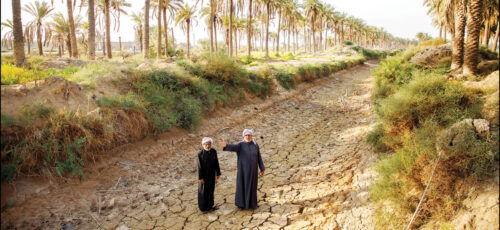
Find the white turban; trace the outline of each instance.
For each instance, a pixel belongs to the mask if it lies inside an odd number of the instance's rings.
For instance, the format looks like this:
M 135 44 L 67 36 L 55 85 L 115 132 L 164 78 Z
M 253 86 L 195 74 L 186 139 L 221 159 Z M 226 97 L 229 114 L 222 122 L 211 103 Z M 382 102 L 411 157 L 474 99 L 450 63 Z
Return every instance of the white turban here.
M 212 139 L 208 137 L 204 137 L 202 140 L 201 144 L 203 145 L 207 142 L 210 142 L 212 145 L 213 141 Z
M 244 130 L 242 134 L 243 138 L 245 135 L 252 135 L 253 137 L 253 130 L 249 129 L 244 129 Z

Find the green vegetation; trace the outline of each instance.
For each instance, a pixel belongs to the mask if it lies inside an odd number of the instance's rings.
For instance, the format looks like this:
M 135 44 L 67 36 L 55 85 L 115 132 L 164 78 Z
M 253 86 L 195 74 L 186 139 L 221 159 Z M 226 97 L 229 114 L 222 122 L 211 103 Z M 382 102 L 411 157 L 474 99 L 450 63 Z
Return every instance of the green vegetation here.
M 442 149 L 449 148 L 448 143 L 449 135 L 456 135 L 457 143 L 442 157 L 433 180 L 433 186 L 427 195 L 428 199 L 420 211 L 414 227 L 422 226 L 429 218 L 445 220 L 454 214 L 460 205 L 465 188 L 461 185 L 466 180 L 475 180 L 491 174 L 495 169 L 495 158 L 498 162 L 498 135 L 494 134 L 486 138 L 478 138 L 476 134 L 465 129 L 453 131 L 460 134 L 443 133 L 453 125 L 465 119 L 485 118 L 483 95 L 488 92 L 466 88 L 460 82 L 448 80 L 443 74 L 449 70 L 451 59 L 447 57 L 443 58 L 435 69 L 423 70 L 407 61 L 423 47 L 411 47 L 404 52 L 383 60 L 373 72 L 375 77 L 374 88 L 375 111 L 378 116 L 378 123 L 367 137 L 367 141 L 381 154 L 381 160 L 376 168 L 381 178 L 372 187 L 370 193 L 374 201 L 380 204 L 376 213 L 377 225 L 381 228 L 404 228 L 417 205 L 421 194 L 428 181 L 438 154 L 435 146 L 447 143 Z M 436 43 L 431 40 L 426 43 Z
M 51 108 L 38 104 L 25 107 L 23 114 L 13 117 L 2 114 L 2 180 L 12 180 L 18 173 L 29 174 L 38 174 L 50 172 L 61 175 L 85 177 L 84 166 L 107 150 L 121 144 L 137 140 L 169 130 L 173 127 L 180 127 L 190 130 L 196 129 L 204 115 L 213 111 L 218 107 L 235 105 L 247 98 L 258 97 L 264 99 L 275 93 L 274 79 L 284 88 L 288 90 L 295 88 L 298 83 L 328 76 L 335 72 L 364 62 L 364 57 L 356 55 L 333 61 L 327 59 L 322 63 L 302 65 L 295 67 L 280 65 L 275 66 L 267 65 L 249 72 L 237 61 L 221 53 L 212 56 L 204 55 L 196 63 L 186 60 L 177 61 L 178 69 L 153 69 L 148 71 L 126 70 L 131 91 L 123 96 L 102 96 L 95 99 L 100 109 L 98 114 L 90 116 L 79 112 L 55 111 Z M 89 64 L 82 67 L 70 67 L 58 71 L 51 69 L 42 72 L 47 75 L 59 75 L 73 81 L 90 84 L 99 76 L 118 69 L 116 65 Z M 38 59 L 33 62 L 36 67 L 30 70 L 18 68 L 22 71 L 39 71 L 43 59 Z M 2 67 L 2 82 L 4 79 L 4 71 Z M 293 58 L 289 55 L 282 58 Z

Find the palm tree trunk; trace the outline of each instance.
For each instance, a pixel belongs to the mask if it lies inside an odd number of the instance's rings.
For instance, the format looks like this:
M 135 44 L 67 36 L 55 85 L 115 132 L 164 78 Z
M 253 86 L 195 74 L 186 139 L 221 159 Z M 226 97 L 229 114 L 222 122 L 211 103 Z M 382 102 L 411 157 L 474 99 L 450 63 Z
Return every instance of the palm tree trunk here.
M 191 22 L 187 21 L 187 56 L 189 60 L 190 58 L 190 23 Z
M 214 41 L 215 51 L 219 50 L 218 49 L 217 40 L 217 23 L 215 17 L 213 21 L 214 25 L 213 27 L 214 37 Z
M 106 44 L 105 40 L 106 32 L 104 32 L 104 36 L 102 38 L 102 45 L 103 57 L 106 57 Z
M 327 25 L 325 31 L 325 35 L 324 50 L 328 49 L 327 48 L 327 39 L 328 41 L 327 37 L 328 27 Z
M 67 0 L 68 20 L 69 21 L 71 44 L 72 51 L 71 53 L 72 57 L 74 57 L 78 58 L 78 50 L 77 46 L 76 33 L 73 15 L 73 7 L 72 0 Z
M 43 56 L 43 49 L 42 38 L 41 27 L 41 23 L 39 20 L 37 23 L 37 42 L 39 51 L 39 55 Z
M 144 28 L 144 32 L 143 30 L 144 36 L 144 44 L 143 51 L 144 51 L 143 55 L 145 59 L 149 59 L 150 58 L 149 45 L 149 16 L 150 4 L 150 0 L 145 0 L 145 9 Z M 107 1 L 109 0 L 105 0 Z
M 252 19 L 252 0 L 249 0 L 249 12 L 248 29 L 247 33 L 248 47 L 248 57 L 251 57 L 251 37 Z
M 106 37 L 106 44 L 107 56 L 110 60 L 112 57 L 112 50 L 110 38 L 110 0 L 105 0 L 105 19 Z
M 62 48 L 63 42 L 62 44 L 61 39 L 59 39 L 58 50 L 58 55 L 61 59 L 62 55 Z
M 14 53 L 15 63 L 17 67 L 20 67 L 24 65 L 25 60 L 23 32 L 21 16 L 21 5 L 20 0 L 12 0 L 13 23 L 14 48 Z
M 497 22 L 497 27 L 494 40 L 494 44 L 493 51 L 496 51 L 499 37 L 500 23 L 500 21 Z
M 121 53 L 122 51 L 122 47 L 121 36 L 119 36 L 119 49 Z
M 341 39 L 340 43 L 342 43 L 344 40 L 344 23 L 342 20 L 341 25 Z
M 313 48 L 312 46 L 313 50 L 313 52 L 314 56 L 316 53 L 316 46 L 315 31 L 315 17 L 314 14 L 311 20 L 312 30 L 312 36 Z
M 304 51 L 306 54 L 307 50 L 307 35 L 306 28 L 305 24 L 303 28 L 304 36 Z
M 233 20 L 233 10 L 234 12 L 233 5 L 233 0 L 230 0 L 229 2 L 230 6 L 230 10 L 229 25 L 229 56 L 233 56 L 233 42 L 232 37 Z
M 479 42 L 479 35 L 481 28 L 481 16 L 483 1 L 481 0 L 470 0 L 469 5 L 468 14 L 469 22 L 467 26 L 467 39 L 465 45 L 464 67 L 463 71 L 464 75 L 472 75 L 477 73 L 478 56 Z
M 139 32 L 140 46 L 140 50 L 142 54 L 143 52 L 143 34 L 142 23 L 139 27 Z
M 214 28 L 214 14 L 213 16 L 214 10 L 214 5 L 213 1 L 215 0 L 210 0 L 210 7 L 209 22 L 210 26 L 209 24 L 210 44 L 209 50 L 211 55 L 214 51 L 214 36 L 213 32 Z
M 290 52 L 290 40 L 291 32 L 290 34 L 291 30 L 291 26 L 289 22 L 288 25 L 288 29 L 287 33 L 288 37 L 288 43 L 287 52 Z
M 279 9 L 278 20 L 278 27 L 277 31 L 276 46 L 276 56 L 279 57 L 280 57 L 279 50 L 279 46 L 280 38 L 279 40 L 280 35 L 281 19 L 281 8 Z
M 69 34 L 68 33 L 66 43 L 68 51 L 69 58 L 73 57 L 73 53 L 71 41 L 71 35 Z
M 293 44 L 293 52 L 294 56 L 296 54 L 297 42 L 297 32 L 295 24 L 294 23 L 293 30 L 294 39 Z
M 88 7 L 88 39 L 89 47 L 88 45 L 89 60 L 95 60 L 95 50 L 96 52 L 95 43 L 95 24 L 94 5 L 94 0 L 89 0 Z
M 484 33 L 485 33 L 484 42 L 484 46 L 489 47 L 489 42 L 491 35 L 491 22 L 490 24 L 491 20 L 489 19 L 488 19 L 483 23 L 485 24 L 485 28 Z
M 172 36 L 171 35 L 172 38 L 172 42 L 174 52 L 176 48 L 175 45 L 175 40 L 173 28 L 171 28 L 171 32 Z
M 239 30 L 235 29 L 237 30 L 234 30 L 235 44 L 234 43 L 235 47 L 234 45 L 235 51 L 235 55 L 237 58 L 238 54 L 238 47 L 237 32 Z
M 165 57 L 168 57 L 168 31 L 166 15 L 167 9 L 165 8 L 167 7 L 162 7 L 163 11 L 163 15 L 162 13 L 164 26 L 165 48 Z M 169 0 L 164 0 L 165 4 L 165 6 L 167 6 L 168 2 L 167 1 Z
M 157 51 L 156 58 L 157 60 L 161 59 L 162 55 L 161 49 L 162 47 L 161 42 L 162 44 L 162 39 L 161 22 L 162 4 L 162 0 L 159 0 L 158 9 L 157 21 L 158 25 L 157 30 Z
M 453 44 L 451 69 L 461 68 L 463 64 L 464 41 L 464 37 L 466 21 L 466 17 L 465 0 L 460 0 L 456 2 L 455 11 L 455 34 Z
M 265 58 L 269 58 L 269 32 L 270 16 L 270 1 L 268 1 L 267 6 L 267 12 L 266 29 L 266 49 Z

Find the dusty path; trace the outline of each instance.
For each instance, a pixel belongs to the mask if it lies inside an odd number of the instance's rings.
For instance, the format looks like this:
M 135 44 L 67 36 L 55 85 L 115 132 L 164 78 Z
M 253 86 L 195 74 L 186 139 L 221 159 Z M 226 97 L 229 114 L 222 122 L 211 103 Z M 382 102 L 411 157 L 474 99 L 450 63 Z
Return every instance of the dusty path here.
M 24 224 L 18 225 L 19 220 L 8 222 L 11 226 L 74 229 L 129 229 L 220 229 L 224 228 L 293 229 L 311 228 L 330 229 L 373 229 L 367 187 L 375 176 L 370 166 L 376 157 L 364 141 L 373 120 L 370 96 L 372 83 L 369 70 L 375 66 L 375 61 L 366 64 L 321 80 L 316 86 L 303 91 L 294 98 L 277 102 L 243 122 L 212 135 L 215 140 L 226 139 L 230 142 L 241 141 L 241 131 L 245 128 L 253 128 L 261 149 L 263 160 L 267 169 L 265 175 L 259 178 L 259 208 L 251 211 L 239 211 L 234 205 L 236 166 L 236 154 L 229 152 L 224 152 L 217 146 L 222 175 L 215 189 L 215 202 L 220 206 L 219 210 L 203 214 L 197 208 L 197 181 L 194 157 L 199 145 L 197 136 L 190 136 L 197 141 L 179 147 L 170 157 L 160 157 L 144 162 L 125 159 L 113 164 L 122 169 L 118 180 L 107 181 L 111 186 L 94 189 L 93 195 L 84 199 L 75 190 L 73 204 L 68 204 L 63 214 L 51 210 L 52 202 L 45 200 L 40 205 L 49 212 L 22 219 Z M 156 156 L 162 156 L 166 142 L 159 140 L 147 148 L 144 152 L 156 152 Z M 4 220 L 9 214 L 2 212 L 2 229 L 6 228 Z M 88 204 L 80 204 L 86 200 L 93 200 Z M 19 208 L 18 212 L 28 211 Z

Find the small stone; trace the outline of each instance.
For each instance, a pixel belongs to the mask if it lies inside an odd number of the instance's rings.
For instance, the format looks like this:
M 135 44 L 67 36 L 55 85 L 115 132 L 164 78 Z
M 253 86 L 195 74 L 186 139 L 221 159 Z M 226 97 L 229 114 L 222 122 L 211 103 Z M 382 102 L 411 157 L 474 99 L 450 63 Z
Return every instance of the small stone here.
M 208 218 L 208 220 L 212 222 L 218 219 L 218 217 L 213 215 L 209 215 Z
M 62 223 L 61 226 L 61 230 L 70 230 L 74 228 L 72 223 L 70 222 L 65 222 L 67 223 Z
M 116 230 L 129 230 L 129 227 L 125 226 L 126 225 L 122 225 L 118 227 L 117 226 Z
M 112 209 L 114 207 L 115 203 L 115 198 L 114 198 L 110 199 L 110 200 L 107 206 L 108 209 Z

